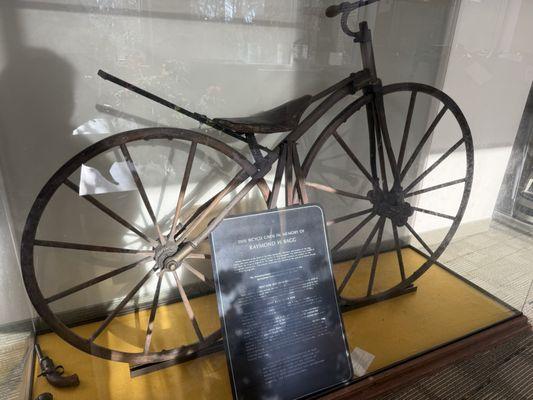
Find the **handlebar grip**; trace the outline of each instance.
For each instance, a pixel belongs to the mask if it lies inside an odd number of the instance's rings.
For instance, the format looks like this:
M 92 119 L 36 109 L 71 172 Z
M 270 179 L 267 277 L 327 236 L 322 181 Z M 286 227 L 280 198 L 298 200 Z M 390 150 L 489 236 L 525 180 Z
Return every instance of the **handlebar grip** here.
M 327 8 L 325 12 L 326 16 L 330 18 L 334 17 L 340 14 L 340 13 L 349 12 L 361 7 L 366 6 L 379 1 L 380 0 L 361 0 L 353 3 L 345 2 L 338 5 L 333 5 Z
M 101 77 L 102 79 L 106 80 L 110 80 L 110 79 L 112 76 L 106 72 L 100 69 L 99 69 L 97 73 L 97 75 Z
M 345 6 L 350 3 L 344 2 L 338 5 L 334 5 L 330 6 L 326 9 L 325 14 L 327 17 L 331 18 L 335 17 L 344 11 Z

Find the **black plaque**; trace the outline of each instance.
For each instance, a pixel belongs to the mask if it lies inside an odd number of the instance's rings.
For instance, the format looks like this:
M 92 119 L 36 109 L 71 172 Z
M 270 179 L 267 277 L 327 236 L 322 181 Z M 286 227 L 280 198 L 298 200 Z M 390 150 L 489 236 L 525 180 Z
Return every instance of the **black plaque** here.
M 236 399 L 293 399 L 306 396 L 349 380 L 352 376 L 352 368 L 338 305 L 327 242 L 323 212 L 318 205 L 306 205 L 284 209 L 231 217 L 224 220 L 211 235 L 214 270 L 218 301 L 233 394 Z

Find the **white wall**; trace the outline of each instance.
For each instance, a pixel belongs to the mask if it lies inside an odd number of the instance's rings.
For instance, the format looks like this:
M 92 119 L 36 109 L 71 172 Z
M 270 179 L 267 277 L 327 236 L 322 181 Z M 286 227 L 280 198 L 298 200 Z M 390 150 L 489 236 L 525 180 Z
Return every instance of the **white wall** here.
M 0 279 L 0 301 L 2 305 L 0 308 L 0 326 L 12 323 L 12 322 L 29 319 L 35 315 L 27 297 L 22 282 L 16 250 L 17 246 L 12 229 L 12 223 L 5 193 L 5 188 L 1 172 L 0 175 Z
M 474 182 L 469 204 L 463 220 L 463 233 L 473 233 L 485 230 L 490 222 L 502 180 L 533 78 L 533 45 L 531 41 L 533 34 L 533 2 L 520 0 L 463 0 L 461 5 L 443 87 L 444 91 L 457 101 L 464 113 L 470 126 L 474 142 L 475 156 Z M 457 178 L 458 168 L 444 168 L 424 181 L 422 186 L 426 187 Z M 430 217 L 419 216 L 415 225 L 421 232 L 444 227 L 445 221 Z M 442 142 L 433 141 L 430 151 L 430 155 L 426 161 L 426 166 L 442 155 L 446 148 Z M 453 212 L 447 208 L 450 199 L 436 194 L 430 199 L 434 207 L 444 212 Z M 459 152 L 454 157 L 461 158 Z M 441 129 L 448 128 L 445 123 Z

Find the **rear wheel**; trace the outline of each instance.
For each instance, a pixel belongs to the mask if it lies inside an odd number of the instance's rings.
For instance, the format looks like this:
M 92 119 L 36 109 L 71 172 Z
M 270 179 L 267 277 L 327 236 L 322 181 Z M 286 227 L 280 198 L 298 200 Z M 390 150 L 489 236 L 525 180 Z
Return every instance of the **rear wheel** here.
M 186 130 L 167 128 L 150 128 L 121 133 L 107 138 L 85 149 L 62 166 L 45 185 L 37 197 L 26 222 L 21 248 L 22 273 L 29 297 L 40 316 L 60 337 L 81 350 L 103 358 L 137 364 L 185 358 L 212 345 L 221 338 L 218 315 L 212 280 L 209 245 L 204 242 L 178 266 L 169 259 L 199 232 L 234 195 L 244 179 L 256 169 L 239 153 L 223 143 L 208 136 Z M 261 200 L 237 204 L 240 212 L 265 208 L 266 184 L 262 181 L 257 185 L 264 191 L 248 194 Z M 146 309 L 127 318 L 121 315 L 132 310 Z M 77 322 L 84 322 L 89 319 L 98 320 L 92 324 L 75 327 Z M 158 306 L 165 303 L 170 305 L 158 313 Z

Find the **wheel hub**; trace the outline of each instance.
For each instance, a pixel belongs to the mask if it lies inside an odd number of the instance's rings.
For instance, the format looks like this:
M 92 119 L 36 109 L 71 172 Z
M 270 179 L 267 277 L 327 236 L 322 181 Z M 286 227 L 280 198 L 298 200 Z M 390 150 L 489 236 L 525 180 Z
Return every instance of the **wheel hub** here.
M 170 257 L 174 256 L 180 249 L 180 245 L 172 241 L 169 241 L 165 244 L 161 244 L 154 249 L 154 259 L 156 262 L 156 266 L 157 270 L 162 271 L 173 271 L 177 269 L 180 265 Z
M 397 226 L 402 226 L 406 224 L 409 217 L 413 215 L 414 211 L 411 205 L 405 201 L 403 191 L 393 189 L 389 191 L 383 191 L 380 189 L 372 190 L 367 193 L 373 205 L 374 211 L 378 216 L 389 218 Z

